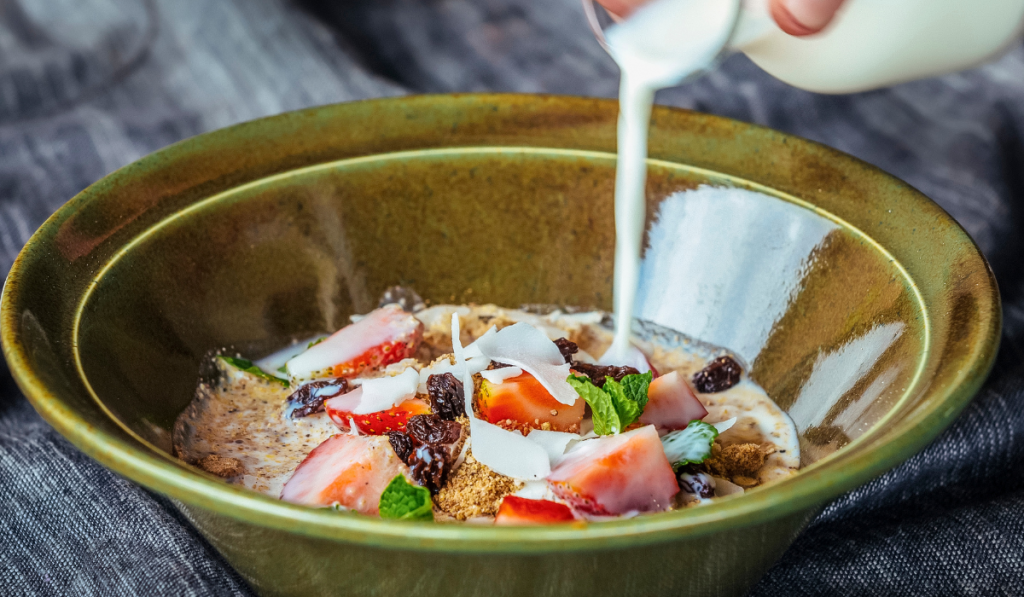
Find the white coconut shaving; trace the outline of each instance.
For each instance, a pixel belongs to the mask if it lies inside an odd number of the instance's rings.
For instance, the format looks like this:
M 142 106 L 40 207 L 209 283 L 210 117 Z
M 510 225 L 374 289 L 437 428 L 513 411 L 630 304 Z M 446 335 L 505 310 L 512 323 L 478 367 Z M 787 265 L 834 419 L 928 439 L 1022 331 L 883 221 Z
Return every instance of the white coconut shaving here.
M 466 362 L 467 350 L 461 345 L 458 313 L 452 313 L 452 342 L 456 365 L 461 365 L 465 408 L 470 425 L 470 439 L 474 458 L 495 472 L 499 474 L 522 480 L 538 480 L 546 478 L 551 472 L 550 461 L 547 451 L 540 445 L 528 439 L 518 432 L 512 432 L 477 418 L 473 410 L 473 382 L 471 370 Z M 481 340 L 491 334 L 490 330 Z
M 570 368 L 558 348 L 543 332 L 524 322 L 520 322 L 493 333 L 487 332 L 471 345 L 491 360 L 519 367 L 536 378 L 555 400 L 565 405 L 573 405 L 579 397 L 575 390 L 566 381 L 570 372 Z
M 523 375 L 523 370 L 518 367 L 505 367 L 497 369 L 480 371 L 480 373 L 483 378 L 489 382 L 495 384 L 500 384 L 509 379 Z
M 616 340 L 602 356 L 598 361 L 599 365 L 628 366 L 636 368 L 641 373 L 645 373 L 652 370 L 645 355 L 641 350 L 631 343 L 624 347 L 618 346 Z
M 369 379 L 363 380 L 360 386 L 355 391 L 361 392 L 359 403 L 352 412 L 358 415 L 368 414 L 386 410 L 394 407 L 415 395 L 419 381 L 419 373 L 413 368 L 408 368 L 397 376 Z
M 570 444 L 578 441 L 582 438 L 578 434 L 554 431 L 534 429 L 527 435 L 527 439 L 541 446 L 547 452 L 551 468 L 554 468 L 563 458 Z
M 721 422 L 712 424 L 720 435 L 722 433 L 733 427 L 737 420 L 737 417 L 733 417 L 729 419 Z

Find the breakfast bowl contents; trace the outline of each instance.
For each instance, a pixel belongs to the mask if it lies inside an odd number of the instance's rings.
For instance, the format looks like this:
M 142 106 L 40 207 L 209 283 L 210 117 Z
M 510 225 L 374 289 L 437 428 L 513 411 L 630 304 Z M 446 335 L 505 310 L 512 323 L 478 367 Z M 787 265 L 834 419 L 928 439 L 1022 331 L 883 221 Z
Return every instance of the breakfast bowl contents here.
M 428 308 L 415 299 L 410 313 L 392 299 L 418 296 L 398 287 L 385 294 L 380 307 L 331 335 L 288 348 L 259 362 L 223 355 L 211 357 L 216 376 L 200 385 L 195 398 L 175 422 L 173 437 L 176 456 L 228 481 L 298 504 L 347 510 L 389 518 L 425 519 L 518 525 L 604 520 L 689 507 L 791 476 L 800 466 L 798 434 L 790 418 L 744 372 L 735 359 L 666 332 L 649 334 L 639 365 L 599 365 L 593 356 L 607 353 L 612 333 L 600 324 L 611 317 L 598 312 L 540 314 L 488 305 L 440 305 Z M 388 504 L 397 486 L 417 499 Z
M 80 449 L 118 473 L 168 498 L 259 593 L 278 595 L 741 595 L 772 565 L 824 503 L 908 458 L 944 428 L 978 388 L 992 361 L 999 325 L 998 294 L 986 264 L 964 231 L 923 195 L 876 169 L 822 146 L 750 125 L 684 111 L 655 108 L 650 136 L 643 243 L 630 344 L 620 362 L 600 363 L 615 326 L 613 294 L 615 103 L 595 99 L 470 95 L 390 99 L 325 107 L 244 124 L 173 145 L 99 181 L 58 211 L 30 240 L 7 278 L 0 311 L 0 334 L 11 373 L 41 415 Z M 508 333 L 523 335 L 524 354 L 501 353 Z M 602 367 L 633 367 L 620 378 L 588 368 L 587 354 Z M 380 297 L 395 286 L 416 290 L 414 295 Z M 749 401 L 765 413 L 751 429 L 750 418 Z M 634 466 L 610 465 L 637 454 Z

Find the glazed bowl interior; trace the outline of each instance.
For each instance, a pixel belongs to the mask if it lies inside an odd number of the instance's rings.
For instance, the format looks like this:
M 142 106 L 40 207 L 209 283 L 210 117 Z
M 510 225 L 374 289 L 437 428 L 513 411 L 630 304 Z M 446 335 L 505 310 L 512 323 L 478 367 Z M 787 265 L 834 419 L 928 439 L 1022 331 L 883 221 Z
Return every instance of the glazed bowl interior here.
M 297 338 L 337 329 L 353 314 L 371 310 L 383 289 L 396 284 L 412 287 L 431 303 L 545 304 L 611 310 L 615 103 L 596 100 L 518 96 L 454 96 L 377 101 L 326 107 L 245 124 L 177 144 L 109 176 L 71 201 L 34 236 L 9 277 L 3 303 L 3 346 L 16 378 L 41 414 L 84 450 L 116 471 L 188 504 L 294 533 L 387 545 L 468 550 L 561 550 L 635 543 L 708 532 L 817 505 L 908 457 L 942 429 L 976 390 L 992 362 L 999 323 L 998 296 L 990 272 L 970 239 L 942 210 L 908 186 L 863 163 L 815 144 L 745 124 L 682 111 L 658 109 L 653 120 L 647 194 L 648 228 L 637 317 L 735 352 L 748 365 L 750 374 L 791 417 L 800 433 L 804 471 L 784 482 L 698 508 L 579 528 L 505 529 L 386 522 L 293 506 L 221 482 L 170 457 L 170 428 L 193 395 L 203 357 L 220 348 L 258 358 Z

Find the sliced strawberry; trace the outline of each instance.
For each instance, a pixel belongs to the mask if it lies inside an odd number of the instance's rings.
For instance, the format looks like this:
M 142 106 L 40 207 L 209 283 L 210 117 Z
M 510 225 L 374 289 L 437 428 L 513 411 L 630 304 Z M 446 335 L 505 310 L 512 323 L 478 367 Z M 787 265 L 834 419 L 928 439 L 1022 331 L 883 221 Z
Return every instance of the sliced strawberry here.
M 571 406 L 560 403 L 545 389 L 537 379 L 527 373 L 518 376 L 497 384 L 482 379 L 477 405 L 480 417 L 491 423 L 512 429 L 518 429 L 525 434 L 531 429 L 542 429 L 545 423 L 549 424 L 549 429 L 555 431 L 577 432 L 585 412 L 585 402 L 580 398 Z
M 548 477 L 549 486 L 556 495 L 570 504 L 578 511 L 598 515 L 617 515 L 632 511 L 648 512 L 666 510 L 679 490 L 674 472 L 665 454 L 657 432 L 653 426 L 646 426 L 629 432 L 582 441 L 570 451 Z
M 357 415 L 352 412 L 359 403 L 362 395 L 362 388 L 360 387 L 350 393 L 334 397 L 324 402 L 324 406 L 327 413 L 336 426 L 343 431 L 350 431 L 350 421 L 354 421 L 356 428 L 362 433 L 372 435 L 382 435 L 390 431 L 404 431 L 409 418 L 415 415 L 431 413 L 430 408 L 425 401 L 418 399 L 409 399 L 388 410 L 366 414 Z
M 511 495 L 504 497 L 494 521 L 496 525 L 514 526 L 544 524 L 552 524 L 575 521 L 575 517 L 570 508 L 560 503 L 547 500 L 528 499 Z
M 298 504 L 317 506 L 329 506 L 337 504 L 364 514 L 377 514 L 381 494 L 390 481 L 399 474 L 409 475 L 409 470 L 398 458 L 386 437 L 376 436 L 357 436 L 341 434 L 329 438 L 312 451 L 299 465 L 282 490 L 281 499 Z
M 287 371 L 294 382 L 328 377 L 341 378 L 355 377 L 365 370 L 382 367 L 414 355 L 422 339 L 423 325 L 419 320 L 396 305 L 388 305 L 372 312 L 357 322 L 345 327 L 287 362 Z
M 674 371 L 655 379 L 650 384 L 648 394 L 649 400 L 639 420 L 643 425 L 653 425 L 663 431 L 668 431 L 682 429 L 686 427 L 690 421 L 703 419 L 708 413 L 682 375 Z

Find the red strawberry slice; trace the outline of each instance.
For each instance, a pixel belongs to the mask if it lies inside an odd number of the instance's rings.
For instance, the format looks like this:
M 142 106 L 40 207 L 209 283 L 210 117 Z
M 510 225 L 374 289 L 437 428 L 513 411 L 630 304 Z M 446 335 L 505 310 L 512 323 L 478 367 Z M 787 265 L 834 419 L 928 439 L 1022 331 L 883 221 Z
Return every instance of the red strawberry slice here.
M 639 420 L 643 425 L 654 425 L 660 430 L 665 431 L 676 430 L 685 428 L 691 420 L 702 420 L 708 413 L 682 375 L 674 371 L 666 375 L 654 379 L 649 386 L 648 396 L 649 400 Z
M 347 326 L 292 359 L 286 364 L 288 373 L 295 382 L 328 377 L 339 378 L 354 377 L 366 370 L 382 367 L 414 355 L 422 339 L 423 325 L 419 320 L 396 305 L 388 305 L 372 312 L 357 322 Z
M 585 401 L 579 399 L 571 406 L 560 403 L 548 392 L 538 380 L 527 372 L 498 384 L 483 379 L 477 403 L 480 417 L 494 424 L 528 433 L 530 429 L 541 429 L 546 422 L 551 430 L 558 431 L 577 432 L 585 412 Z
M 529 499 L 510 495 L 503 498 L 494 522 L 496 525 L 515 526 L 545 524 L 554 524 L 574 521 L 575 517 L 570 508 L 563 504 L 554 501 Z
M 380 495 L 391 480 L 399 474 L 409 475 L 409 470 L 398 458 L 386 437 L 376 436 L 358 436 L 339 434 L 330 438 L 318 446 L 301 462 L 282 490 L 281 499 L 298 504 L 317 506 L 329 506 L 337 504 L 364 514 L 378 514 Z
M 671 506 L 673 498 L 679 491 L 675 475 L 662 447 L 657 431 L 653 426 L 646 426 L 629 432 L 581 441 L 548 476 L 548 483 L 555 495 L 572 505 L 577 511 L 597 515 L 617 515 L 632 511 L 648 512 L 664 510 Z
M 390 431 L 404 431 L 409 418 L 415 415 L 431 413 L 429 405 L 425 401 L 418 399 L 409 399 L 390 409 L 373 413 L 357 415 L 352 412 L 359 403 L 362 395 L 362 388 L 360 387 L 350 393 L 334 397 L 324 402 L 324 406 L 327 413 L 336 426 L 343 431 L 349 431 L 353 420 L 357 429 L 362 433 L 370 435 L 382 435 Z

